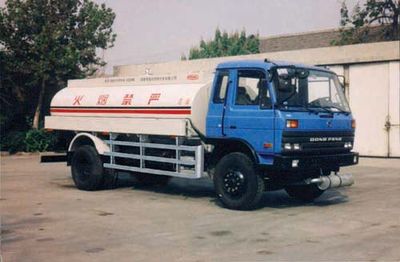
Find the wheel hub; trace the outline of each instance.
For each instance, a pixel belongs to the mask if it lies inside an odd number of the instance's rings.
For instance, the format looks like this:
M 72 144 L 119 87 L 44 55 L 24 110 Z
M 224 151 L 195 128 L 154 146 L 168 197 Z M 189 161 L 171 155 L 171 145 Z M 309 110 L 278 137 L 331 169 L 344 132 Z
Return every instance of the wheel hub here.
M 239 171 L 229 171 L 224 177 L 224 191 L 230 195 L 233 196 L 238 196 L 242 194 L 244 190 L 245 178 L 243 174 Z

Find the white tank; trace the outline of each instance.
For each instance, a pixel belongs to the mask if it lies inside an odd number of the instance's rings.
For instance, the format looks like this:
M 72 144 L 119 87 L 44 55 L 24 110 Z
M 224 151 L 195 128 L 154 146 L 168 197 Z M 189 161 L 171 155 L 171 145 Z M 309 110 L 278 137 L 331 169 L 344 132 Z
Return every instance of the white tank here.
M 170 135 L 182 135 L 181 131 L 176 134 L 172 125 L 182 125 L 182 121 L 189 122 L 201 133 L 205 134 L 205 124 L 209 98 L 210 76 L 207 80 L 200 72 L 183 75 L 169 75 L 155 76 L 149 75 L 136 77 L 112 78 L 105 78 L 69 81 L 67 87 L 57 93 L 52 100 L 50 109 L 51 117 L 46 117 L 46 128 L 82 131 L 101 131 L 116 132 L 116 126 L 128 125 L 125 130 L 134 123 L 135 127 L 129 132 L 136 133 L 149 133 L 139 126 L 148 126 L 154 123 L 153 133 L 165 134 L 161 125 L 171 130 Z M 150 120 L 164 120 L 150 122 Z M 80 122 L 78 128 L 76 120 Z M 67 124 L 69 120 L 71 124 Z

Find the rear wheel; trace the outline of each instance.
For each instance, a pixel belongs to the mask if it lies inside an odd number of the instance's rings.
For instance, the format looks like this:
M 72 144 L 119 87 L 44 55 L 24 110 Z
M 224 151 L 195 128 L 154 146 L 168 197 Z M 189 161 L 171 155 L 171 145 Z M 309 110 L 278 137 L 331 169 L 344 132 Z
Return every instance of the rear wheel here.
M 235 152 L 227 155 L 222 158 L 217 165 L 215 170 L 214 183 L 217 196 L 224 206 L 231 209 L 246 210 L 253 209 L 257 207 L 261 198 L 265 188 L 263 179 L 260 176 L 256 171 L 253 163 L 249 157 L 243 153 Z
M 77 149 L 74 153 L 72 158 L 71 165 L 72 177 L 75 184 L 78 189 L 90 191 L 96 190 L 101 188 L 103 183 L 104 177 L 103 163 L 99 155 L 94 147 L 89 145 L 83 145 Z
M 291 186 L 287 186 L 285 189 L 289 196 L 302 201 L 308 202 L 312 201 L 317 198 L 323 194 L 325 190 L 320 190 L 316 184 L 311 184 L 309 185 Z

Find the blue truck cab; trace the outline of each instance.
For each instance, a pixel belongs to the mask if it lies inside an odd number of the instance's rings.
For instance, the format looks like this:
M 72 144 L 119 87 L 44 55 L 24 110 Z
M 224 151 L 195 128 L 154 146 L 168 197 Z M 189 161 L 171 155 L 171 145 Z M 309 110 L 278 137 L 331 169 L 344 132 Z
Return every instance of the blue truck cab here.
M 217 194 L 226 206 L 236 208 L 251 206 L 258 196 L 256 192 L 249 196 L 249 191 L 258 191 L 260 186 L 270 190 L 285 188 L 289 195 L 307 201 L 312 200 L 320 195 L 328 188 L 349 185 L 353 183 L 351 175 L 338 175 L 340 167 L 358 164 L 358 154 L 353 151 L 355 123 L 337 75 L 333 72 L 324 68 L 291 63 L 256 60 L 254 61 L 234 61 L 222 63 L 217 66 L 211 92 L 207 117 L 205 141 L 214 146 L 208 162 L 215 164 L 214 182 L 216 186 Z M 248 176 L 248 169 L 252 169 L 253 175 Z M 253 200 L 242 200 L 247 197 Z M 248 187 L 252 183 L 252 188 Z

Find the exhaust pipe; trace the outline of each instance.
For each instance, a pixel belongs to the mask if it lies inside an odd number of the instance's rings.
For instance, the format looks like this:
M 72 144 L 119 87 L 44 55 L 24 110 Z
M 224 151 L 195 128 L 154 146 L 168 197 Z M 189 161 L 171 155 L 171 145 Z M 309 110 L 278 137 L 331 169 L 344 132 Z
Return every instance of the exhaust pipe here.
M 335 188 L 345 186 L 350 186 L 355 183 L 354 182 L 353 176 L 350 174 L 332 174 L 328 176 L 322 176 L 318 178 L 314 178 L 309 181 L 309 183 L 313 184 L 317 184 L 318 188 L 321 190 L 326 190 L 330 188 Z

